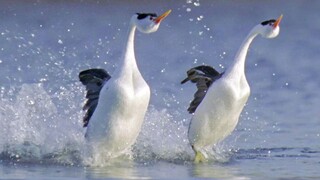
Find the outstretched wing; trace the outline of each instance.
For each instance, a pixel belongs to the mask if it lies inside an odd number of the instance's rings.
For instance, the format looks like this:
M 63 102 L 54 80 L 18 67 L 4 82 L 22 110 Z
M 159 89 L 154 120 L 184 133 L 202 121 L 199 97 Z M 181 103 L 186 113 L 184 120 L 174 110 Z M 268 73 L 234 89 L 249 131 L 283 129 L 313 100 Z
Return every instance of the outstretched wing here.
M 89 121 L 97 106 L 100 92 L 103 86 L 111 77 L 108 73 L 108 72 L 103 69 L 89 69 L 83 71 L 79 73 L 79 78 L 83 85 L 85 85 L 87 91 L 86 95 L 86 99 L 87 99 L 83 107 L 83 110 L 87 112 L 86 113 L 83 119 L 83 126 L 87 128 Z
M 214 67 L 209 66 L 201 65 L 203 66 L 198 66 L 191 69 L 187 71 L 187 78 L 186 78 L 180 83 L 183 84 L 190 80 L 192 83 L 196 83 L 197 89 L 196 93 L 194 94 L 194 98 L 190 105 L 188 109 L 189 113 L 194 113 L 199 104 L 201 103 L 206 94 L 208 89 L 214 81 L 215 81 L 220 78 L 223 74 L 224 73 L 220 73 L 213 68 Z

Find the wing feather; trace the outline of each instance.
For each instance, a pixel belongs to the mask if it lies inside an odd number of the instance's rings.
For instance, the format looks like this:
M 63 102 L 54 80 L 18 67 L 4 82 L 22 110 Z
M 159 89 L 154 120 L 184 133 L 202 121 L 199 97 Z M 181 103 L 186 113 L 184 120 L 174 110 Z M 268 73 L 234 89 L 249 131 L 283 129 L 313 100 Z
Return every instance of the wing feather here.
M 103 86 L 111 77 L 108 73 L 108 72 L 103 69 L 89 69 L 83 71 L 79 73 L 79 79 L 86 88 L 87 92 L 86 93 L 86 101 L 83 107 L 83 110 L 87 112 L 86 113 L 83 119 L 83 127 L 87 127 L 91 117 L 93 114 L 98 104 L 99 96 L 101 90 Z
M 213 82 L 220 78 L 223 74 L 224 73 L 220 73 L 213 68 L 214 67 L 209 66 L 201 65 L 203 66 L 198 66 L 191 69 L 187 71 L 187 78 L 186 78 L 180 83 L 183 84 L 187 82 L 187 81 L 191 81 L 192 83 L 196 83 L 197 90 L 195 94 L 194 93 L 194 98 L 190 104 L 188 109 L 189 113 L 194 113 L 197 108 L 204 98 L 207 92 L 207 91 Z

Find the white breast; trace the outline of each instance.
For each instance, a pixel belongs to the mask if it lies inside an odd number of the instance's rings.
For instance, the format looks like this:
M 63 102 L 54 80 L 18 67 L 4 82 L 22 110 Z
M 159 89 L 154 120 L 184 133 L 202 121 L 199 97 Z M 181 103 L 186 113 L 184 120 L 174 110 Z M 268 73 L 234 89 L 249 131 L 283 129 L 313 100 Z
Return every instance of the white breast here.
M 196 148 L 202 148 L 207 146 L 211 146 L 217 143 L 223 139 L 231 133 L 235 128 L 238 122 L 239 116 L 249 96 L 250 92 L 250 88 L 245 78 L 240 78 L 232 79 L 223 77 L 214 83 L 209 89 L 205 97 L 195 112 L 190 124 L 188 137 L 191 144 Z
M 111 156 L 116 156 L 129 148 L 135 141 L 140 131 L 150 98 L 150 91 L 149 87 L 140 74 L 133 76 L 130 78 L 122 78 L 115 79 L 101 89 L 98 105 L 90 121 L 87 131 L 87 137 L 93 148 L 98 149 L 95 151 Z

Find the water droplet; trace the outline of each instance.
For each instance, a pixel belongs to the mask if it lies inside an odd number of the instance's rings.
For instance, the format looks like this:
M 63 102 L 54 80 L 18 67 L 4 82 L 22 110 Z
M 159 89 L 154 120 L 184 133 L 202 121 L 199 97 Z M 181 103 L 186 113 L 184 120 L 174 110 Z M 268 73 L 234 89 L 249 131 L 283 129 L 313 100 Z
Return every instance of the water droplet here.
M 197 2 L 192 3 L 195 5 L 193 6 L 198 6 L 196 7 L 200 6 L 200 2 L 199 1 Z
M 219 64 L 219 67 L 223 69 L 225 67 L 221 64 Z
M 196 64 L 198 61 L 198 59 L 194 59 L 194 62 L 192 63 Z
M 204 18 L 203 17 L 201 14 L 198 18 L 197 16 L 197 20 L 200 21 Z
M 186 10 L 187 12 L 191 12 L 191 8 L 187 8 Z
M 63 42 L 60 38 L 58 41 L 59 44 L 63 44 Z
M 29 105 L 34 105 L 36 103 L 32 100 L 29 100 Z
M 48 80 L 46 78 L 42 78 L 38 81 L 42 82 L 46 82 Z

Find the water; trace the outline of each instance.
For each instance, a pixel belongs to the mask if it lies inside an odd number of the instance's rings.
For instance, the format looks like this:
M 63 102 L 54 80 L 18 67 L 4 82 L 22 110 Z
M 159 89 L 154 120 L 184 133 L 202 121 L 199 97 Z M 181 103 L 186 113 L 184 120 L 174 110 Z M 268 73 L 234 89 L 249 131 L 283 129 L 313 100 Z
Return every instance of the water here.
M 217 2 L 196 0 L 168 2 L 142 1 L 133 3 L 126 1 L 86 1 L 55 2 L 47 1 L 2 1 L 0 8 L 0 94 L 1 98 L 0 107 L 0 179 L 59 179 L 123 178 L 127 179 L 176 178 L 190 179 L 204 177 L 220 179 L 320 179 L 320 123 L 319 119 L 320 95 L 318 48 L 320 43 L 317 39 L 320 25 L 316 20 L 320 5 L 320 1 L 269 1 L 265 2 L 251 1 L 231 1 Z M 162 23 L 158 32 L 148 35 L 136 33 L 136 55 L 141 72 L 152 89 L 151 101 L 140 136 L 133 148 L 132 161 L 125 157 L 104 164 L 100 167 L 91 167 L 88 158 L 83 154 L 85 129 L 82 128 L 81 119 L 84 113 L 80 110 L 84 100 L 84 89 L 76 77 L 79 71 L 93 67 L 105 68 L 112 73 L 117 66 L 124 42 L 129 19 L 134 12 L 155 12 L 159 14 L 169 9 L 173 10 L 169 17 Z M 284 14 L 279 37 L 271 40 L 258 37 L 253 42 L 247 57 L 246 72 L 252 93 L 235 132 L 215 148 L 213 160 L 206 164 L 196 165 L 192 163 L 193 153 L 188 144 L 187 129 L 191 117 L 186 110 L 195 90 L 191 84 L 181 86 L 179 82 L 185 77 L 185 71 L 191 67 L 202 64 L 209 64 L 222 71 L 229 66 L 241 42 L 254 25 L 268 19 L 277 18 L 280 14 Z

